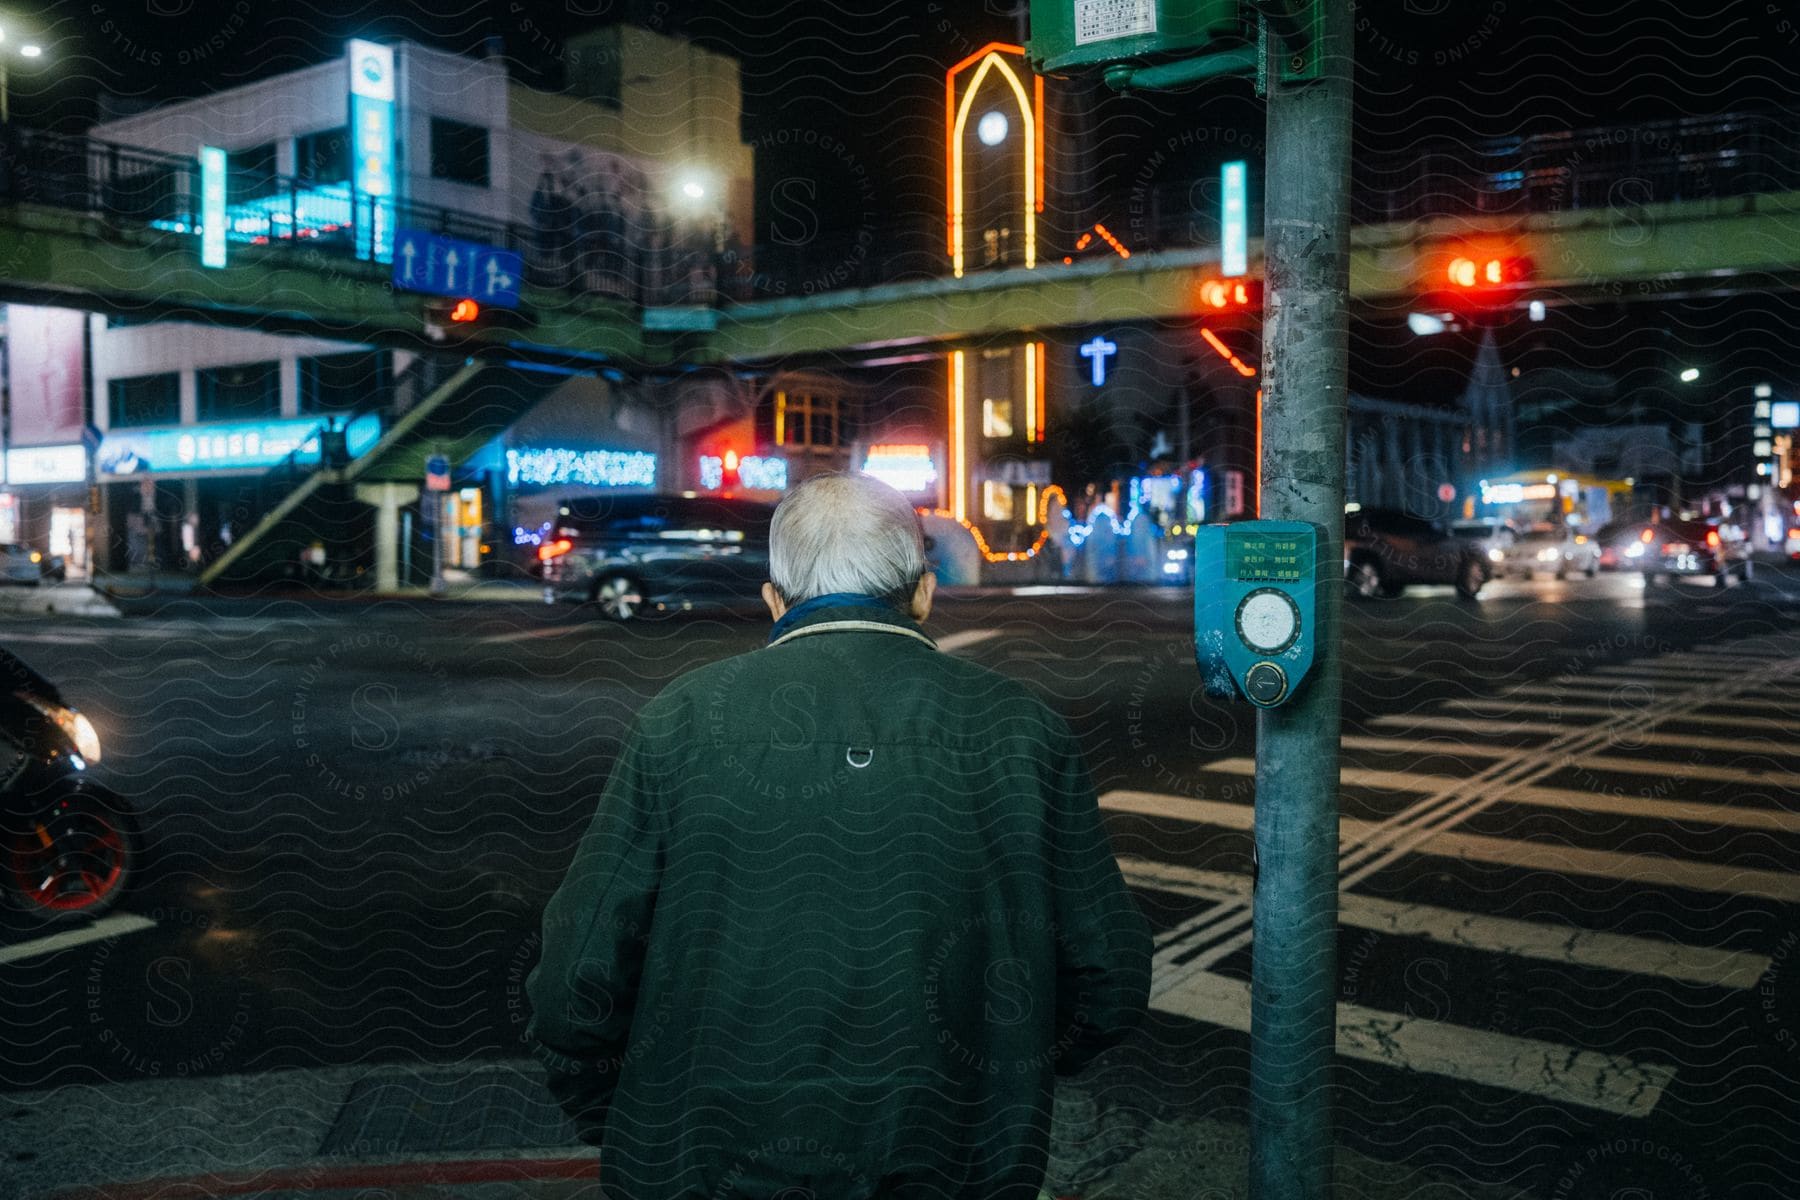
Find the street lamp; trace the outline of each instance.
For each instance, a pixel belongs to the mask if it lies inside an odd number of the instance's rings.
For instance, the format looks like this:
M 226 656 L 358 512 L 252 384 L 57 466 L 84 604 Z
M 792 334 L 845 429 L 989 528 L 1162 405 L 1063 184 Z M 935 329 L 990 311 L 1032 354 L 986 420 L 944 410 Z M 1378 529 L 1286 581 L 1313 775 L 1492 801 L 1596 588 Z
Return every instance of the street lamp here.
M 6 42 L 4 29 L 0 27 L 0 124 L 10 123 L 10 111 L 7 66 L 10 49 Z M 42 46 L 28 42 L 18 45 L 17 52 L 21 58 L 33 60 L 40 58 L 43 53 Z

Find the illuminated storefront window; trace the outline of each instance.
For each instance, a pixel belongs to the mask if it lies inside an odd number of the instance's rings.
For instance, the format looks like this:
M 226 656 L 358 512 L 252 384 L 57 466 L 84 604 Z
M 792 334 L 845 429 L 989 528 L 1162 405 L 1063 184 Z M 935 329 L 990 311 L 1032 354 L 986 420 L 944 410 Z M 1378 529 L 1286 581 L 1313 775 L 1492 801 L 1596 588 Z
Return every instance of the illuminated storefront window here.
M 983 398 L 983 436 L 990 438 L 1008 438 L 1013 436 L 1014 430 L 1012 418 L 1013 406 L 1010 399 Z
M 815 451 L 834 451 L 841 446 L 842 430 L 840 406 L 838 397 L 804 392 L 778 391 L 775 396 L 774 419 L 774 440 L 777 445 Z
M 1015 512 L 1014 489 L 1012 484 L 1003 481 L 987 480 L 982 483 L 982 511 L 984 518 L 996 521 L 1012 521 Z

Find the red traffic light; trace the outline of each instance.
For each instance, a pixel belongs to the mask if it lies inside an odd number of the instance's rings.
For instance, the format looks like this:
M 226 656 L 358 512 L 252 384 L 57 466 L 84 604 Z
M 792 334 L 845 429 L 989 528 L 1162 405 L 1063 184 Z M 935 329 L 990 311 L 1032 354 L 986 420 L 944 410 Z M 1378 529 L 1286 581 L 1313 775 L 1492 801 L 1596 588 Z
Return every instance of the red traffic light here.
M 1249 307 L 1260 302 L 1260 283 L 1256 280 L 1236 278 L 1232 279 L 1208 279 L 1201 283 L 1198 292 L 1199 303 L 1203 309 L 1224 310 Z
M 449 316 L 450 321 L 457 323 L 466 323 L 476 321 L 480 315 L 480 306 L 471 299 L 465 298 L 457 301 L 450 311 Z
M 1446 273 L 1450 285 L 1460 289 L 1473 289 L 1495 287 L 1528 279 L 1531 274 L 1531 265 L 1528 259 L 1500 256 L 1485 256 L 1479 257 L 1459 256 L 1450 260 Z

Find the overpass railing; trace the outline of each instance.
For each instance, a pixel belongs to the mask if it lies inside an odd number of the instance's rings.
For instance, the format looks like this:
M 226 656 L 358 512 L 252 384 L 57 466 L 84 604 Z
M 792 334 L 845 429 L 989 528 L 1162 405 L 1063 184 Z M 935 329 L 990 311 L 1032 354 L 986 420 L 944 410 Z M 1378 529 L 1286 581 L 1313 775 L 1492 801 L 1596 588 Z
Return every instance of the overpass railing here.
M 352 191 L 347 182 L 299 178 L 233 165 L 226 178 L 227 245 L 303 249 L 335 257 L 367 259 L 377 203 L 394 227 L 407 227 L 518 251 L 530 285 L 557 290 L 614 297 L 638 304 L 711 304 L 718 300 L 715 281 L 722 254 L 718 232 L 652 216 L 628 222 L 614 213 L 543 208 L 529 224 L 407 201 L 382 201 Z M 143 150 L 98 140 L 0 124 L 0 202 L 44 205 L 103 219 L 120 231 L 195 233 L 201 224 L 199 166 L 196 159 Z
M 1568 211 L 1800 190 L 1800 114 L 1779 112 L 1689 118 L 1459 143 L 1430 143 L 1404 154 L 1360 156 L 1353 165 L 1352 220 L 1367 224 L 1452 216 Z M 396 224 L 516 250 L 533 286 L 648 305 L 702 305 L 795 296 L 939 277 L 949 273 L 940 227 L 933 219 L 741 246 L 721 228 L 598 207 L 581 208 L 555 197 L 534 203 L 528 221 L 512 221 L 403 201 L 389 209 Z M 103 217 L 119 228 L 192 232 L 199 224 L 196 160 L 0 123 L 0 200 L 41 204 Z M 1086 207 L 1114 236 L 1103 238 L 1047 213 L 1038 240 L 1039 265 L 1097 256 L 1210 246 L 1218 242 L 1216 179 L 1182 179 L 1084 198 Z M 373 202 L 346 185 L 243 170 L 240 164 L 227 180 L 230 242 L 278 248 L 297 246 L 343 258 L 367 255 L 355 232 L 370 228 Z M 970 230 L 968 271 L 1021 266 L 1024 248 L 1015 230 Z M 1248 225 L 1255 231 L 1262 223 L 1254 187 Z
M 1363 225 L 1435 218 L 1606 209 L 1750 194 L 1800 191 L 1800 113 L 1777 112 L 1688 118 L 1458 143 L 1428 143 L 1406 154 L 1360 155 L 1353 166 L 1352 220 Z M 773 243 L 756 246 L 719 279 L 731 299 L 765 298 L 942 276 L 949 273 L 940 229 L 887 227 L 824 235 L 801 244 Z M 1168 181 L 1092 197 L 1086 206 L 1133 253 L 1217 245 L 1220 201 L 1216 176 Z M 1089 229 L 1071 227 L 1040 238 L 1039 264 L 1117 254 L 1106 240 L 1088 236 Z M 1020 246 L 1004 234 L 990 243 L 970 237 L 970 271 L 1021 266 Z M 1261 228 L 1260 195 L 1252 188 L 1248 223 L 1252 232 Z

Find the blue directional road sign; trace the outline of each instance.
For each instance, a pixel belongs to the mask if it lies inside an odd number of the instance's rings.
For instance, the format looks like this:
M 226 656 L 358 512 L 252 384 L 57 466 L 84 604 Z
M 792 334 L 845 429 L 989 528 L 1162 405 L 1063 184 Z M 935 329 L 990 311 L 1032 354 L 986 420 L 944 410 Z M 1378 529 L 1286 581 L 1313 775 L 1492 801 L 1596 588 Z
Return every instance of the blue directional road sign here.
M 401 227 L 395 237 L 391 278 L 396 289 L 477 300 L 482 305 L 517 308 L 523 260 L 517 252 L 482 244 Z

